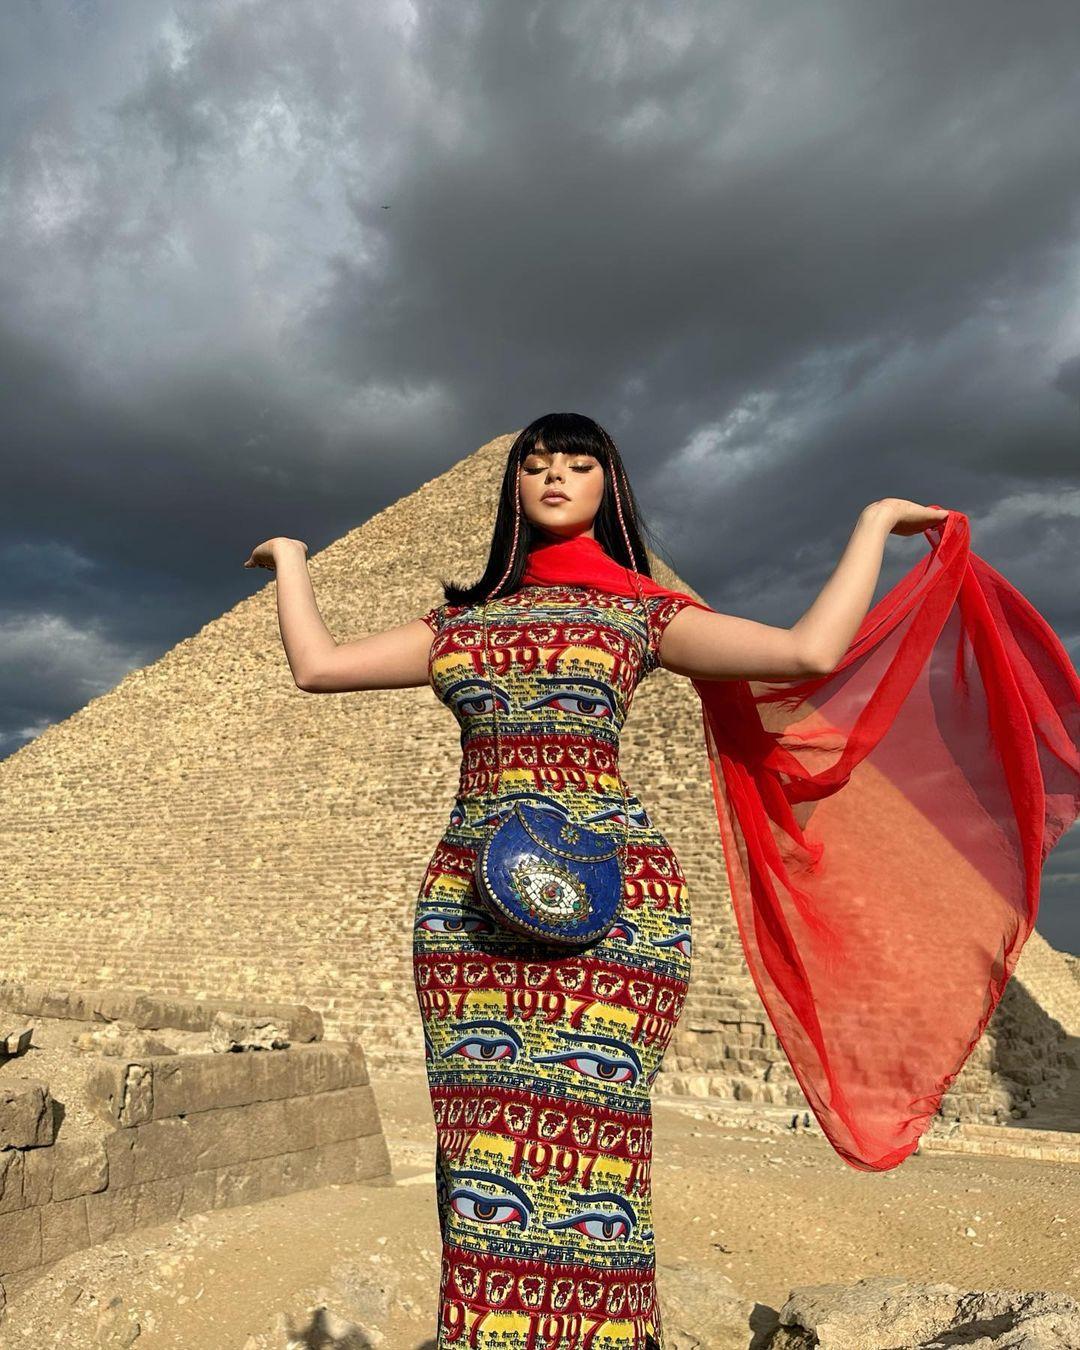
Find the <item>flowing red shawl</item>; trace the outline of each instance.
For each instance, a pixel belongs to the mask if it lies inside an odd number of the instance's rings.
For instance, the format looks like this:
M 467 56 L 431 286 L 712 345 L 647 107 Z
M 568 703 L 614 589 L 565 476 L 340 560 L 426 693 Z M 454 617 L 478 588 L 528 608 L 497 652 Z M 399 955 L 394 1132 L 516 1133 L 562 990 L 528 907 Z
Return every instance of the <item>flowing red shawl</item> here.
M 968 519 L 952 510 L 943 523 L 925 531 L 932 548 L 868 613 L 837 667 L 825 676 L 777 681 L 692 679 L 702 705 L 705 745 L 732 901 L 749 971 L 794 1075 L 833 1149 L 856 1170 L 893 1169 L 911 1154 L 998 1005 L 1037 915 L 1042 864 L 1080 812 L 1080 680 L 1059 638 L 1026 598 L 970 549 Z M 580 536 L 532 548 L 523 584 L 565 584 L 636 596 L 632 572 L 590 537 Z M 637 573 L 644 594 L 679 596 L 708 611 L 709 605 Z

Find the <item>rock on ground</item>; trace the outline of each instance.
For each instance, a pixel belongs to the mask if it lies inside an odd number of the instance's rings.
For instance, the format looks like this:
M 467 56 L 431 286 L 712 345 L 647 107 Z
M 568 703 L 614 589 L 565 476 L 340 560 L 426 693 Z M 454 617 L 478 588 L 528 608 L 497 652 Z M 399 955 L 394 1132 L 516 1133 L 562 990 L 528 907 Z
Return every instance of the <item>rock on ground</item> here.
M 948 1284 L 923 1284 L 881 1276 L 862 1279 L 852 1285 L 827 1284 L 795 1289 L 779 1311 L 779 1324 L 764 1341 L 765 1350 L 950 1350 L 962 1346 L 966 1350 L 1076 1350 L 1080 1345 L 1080 1303 L 1065 1294 L 1004 1289 L 968 1292 Z

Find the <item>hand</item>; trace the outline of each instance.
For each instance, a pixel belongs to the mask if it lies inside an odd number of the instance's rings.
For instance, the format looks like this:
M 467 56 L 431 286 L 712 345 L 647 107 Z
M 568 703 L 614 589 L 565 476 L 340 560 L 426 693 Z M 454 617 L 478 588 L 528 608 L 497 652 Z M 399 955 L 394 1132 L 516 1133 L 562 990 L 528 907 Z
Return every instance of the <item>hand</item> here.
M 257 546 L 252 551 L 249 557 L 244 563 L 243 567 L 264 567 L 270 570 L 276 570 L 276 552 L 285 547 L 298 547 L 302 549 L 306 561 L 308 554 L 308 546 L 302 541 L 279 536 L 266 541 Z
M 894 498 L 885 498 L 870 504 L 866 510 L 883 516 L 889 524 L 889 532 L 904 536 L 910 536 L 943 525 L 949 513 L 947 509 L 927 507 L 909 500 Z

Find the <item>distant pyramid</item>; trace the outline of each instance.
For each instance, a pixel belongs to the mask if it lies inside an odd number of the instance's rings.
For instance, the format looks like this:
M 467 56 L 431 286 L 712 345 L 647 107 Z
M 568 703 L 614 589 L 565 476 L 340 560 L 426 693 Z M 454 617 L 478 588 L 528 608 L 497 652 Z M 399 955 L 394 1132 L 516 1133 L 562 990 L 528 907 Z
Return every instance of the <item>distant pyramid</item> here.
M 0 763 L 0 920 L 4 926 L 0 979 L 39 980 L 58 986 L 134 986 L 168 994 L 299 1001 L 323 1012 L 326 1037 L 356 1036 L 373 1066 L 423 1067 L 423 1043 L 410 962 L 413 906 L 424 869 L 445 827 L 458 783 L 458 725 L 428 687 L 312 696 L 295 689 L 279 638 L 273 577 L 260 590 Z M 687 875 L 694 927 L 691 992 L 657 1089 L 803 1104 L 745 966 L 728 893 L 703 741 L 700 704 L 689 682 L 661 671 L 640 686 L 623 737 L 624 774 L 676 851 Z M 483 571 L 510 434 L 495 439 L 315 555 L 309 565 L 319 605 L 331 632 L 342 642 L 404 622 L 442 601 L 438 576 L 467 582 Z M 1072 963 L 1035 934 L 971 1068 L 972 1091 L 954 1097 L 966 1113 L 988 1117 L 987 1083 L 995 1084 L 997 1106 L 1018 1096 L 1012 1068 L 1034 1045 L 1047 1082 L 1059 1079 L 1063 1035 L 1080 1033 L 1080 995 Z M 662 562 L 650 555 L 658 581 L 697 594 Z

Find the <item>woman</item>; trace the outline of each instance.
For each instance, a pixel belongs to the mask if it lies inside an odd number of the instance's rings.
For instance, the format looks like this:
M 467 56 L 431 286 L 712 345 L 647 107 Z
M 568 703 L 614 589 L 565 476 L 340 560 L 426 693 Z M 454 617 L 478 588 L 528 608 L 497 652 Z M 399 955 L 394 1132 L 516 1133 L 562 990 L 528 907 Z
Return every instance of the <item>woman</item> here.
M 306 545 L 284 538 L 259 545 L 245 565 L 276 568 L 282 638 L 296 685 L 313 693 L 430 684 L 460 723 L 462 756 L 458 798 L 421 883 L 415 911 L 414 970 L 437 1138 L 437 1200 L 443 1241 L 438 1345 L 484 1350 L 657 1350 L 664 1340 L 654 1281 L 650 1091 L 683 1006 L 691 965 L 691 901 L 677 856 L 619 773 L 619 738 L 638 682 L 660 666 L 690 678 L 702 699 L 727 863 L 750 968 L 803 1087 L 837 1151 L 856 1167 L 893 1166 L 901 1154 L 893 1121 L 879 1140 L 848 1112 L 819 1018 L 790 991 L 830 968 L 827 950 L 813 966 L 809 950 L 828 924 L 808 913 L 803 957 L 785 947 L 798 932 L 772 903 L 781 878 L 798 905 L 820 856 L 780 857 L 761 820 L 781 821 L 789 845 L 810 818 L 804 807 L 828 772 L 802 773 L 775 707 L 766 732 L 748 681 L 785 682 L 785 692 L 823 689 L 843 665 L 846 691 L 860 688 L 855 665 L 892 629 L 892 613 L 878 617 L 871 642 L 864 627 L 888 536 L 942 528 L 950 512 L 893 498 L 865 507 L 837 567 L 811 608 L 788 629 L 723 614 L 652 581 L 635 504 L 618 451 L 604 430 L 585 416 L 552 413 L 526 427 L 509 451 L 487 568 L 472 585 L 444 584 L 445 601 L 409 624 L 338 646 L 321 620 L 306 575 Z M 620 849 L 625 882 L 619 912 L 609 931 L 583 949 L 561 949 L 514 931 L 482 902 L 473 873 L 479 847 L 514 802 L 526 802 L 566 822 L 609 833 Z M 811 1054 L 779 1015 L 778 989 L 787 996 Z M 903 1157 L 914 1147 L 903 1098 Z M 815 1068 L 830 1082 L 832 1095 L 817 1092 Z M 772 771 L 770 756 L 781 748 L 784 773 Z M 919 613 L 906 591 L 903 616 Z

